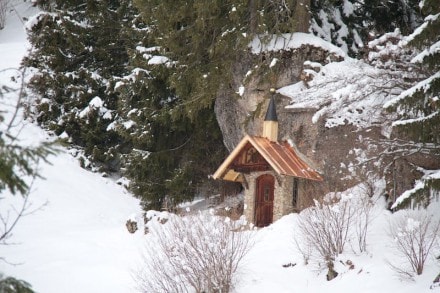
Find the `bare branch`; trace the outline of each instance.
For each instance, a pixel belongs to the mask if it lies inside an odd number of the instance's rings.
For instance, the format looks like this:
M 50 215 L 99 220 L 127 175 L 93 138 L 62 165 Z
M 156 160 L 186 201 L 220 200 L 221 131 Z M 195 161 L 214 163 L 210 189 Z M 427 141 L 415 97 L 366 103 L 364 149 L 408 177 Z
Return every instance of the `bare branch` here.
M 31 183 L 30 183 L 27 191 L 22 197 L 22 202 L 18 210 L 14 205 L 11 210 L 6 211 L 6 217 L 4 214 L 0 214 L 0 221 L 2 226 L 0 230 L 0 244 L 4 245 L 8 244 L 7 240 L 12 236 L 12 232 L 15 227 L 21 218 L 36 212 L 38 210 L 39 210 L 47 204 L 47 202 L 42 205 L 36 209 L 30 210 L 32 204 L 29 200 L 30 195 L 32 191 L 32 187 L 37 177 L 37 174 L 34 174 L 31 179 Z M 10 218 L 11 213 L 12 209 L 16 214 Z
M 390 223 L 389 230 L 389 236 L 393 239 L 395 248 L 401 257 L 410 266 L 410 270 L 394 265 L 390 266 L 397 272 L 406 271 L 410 271 L 418 275 L 422 274 L 426 260 L 431 253 L 432 248 L 438 239 L 440 230 L 440 221 L 433 219 L 432 215 L 428 215 L 425 211 L 415 211 L 403 213 L 398 220 Z
M 156 239 L 154 246 L 147 247 L 145 258 L 145 267 L 134 276 L 142 292 L 230 292 L 234 284 L 234 277 L 241 265 L 244 257 L 249 251 L 253 245 L 252 232 L 248 231 L 237 231 L 237 225 L 228 219 L 204 214 L 181 217 L 174 216 L 165 225 L 154 231 Z

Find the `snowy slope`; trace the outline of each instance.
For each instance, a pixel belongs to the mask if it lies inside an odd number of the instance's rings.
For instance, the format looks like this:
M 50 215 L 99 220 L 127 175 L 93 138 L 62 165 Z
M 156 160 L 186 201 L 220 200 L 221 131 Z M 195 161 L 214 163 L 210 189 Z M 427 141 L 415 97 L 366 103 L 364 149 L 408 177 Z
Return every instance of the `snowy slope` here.
M 152 239 L 139 231 L 132 235 L 126 231 L 125 222 L 132 215 L 139 215 L 141 211 L 137 200 L 112 181 L 81 169 L 76 159 L 65 150 L 50 159 L 52 165 L 45 164 L 41 166 L 41 173 L 47 180 L 37 180 L 32 189 L 31 200 L 37 210 L 20 221 L 11 240 L 15 245 L 0 245 L 0 257 L 6 257 L 8 261 L 20 265 L 11 265 L 0 261 L 0 272 L 28 281 L 37 292 L 46 293 L 72 292 L 91 293 L 101 292 L 112 293 L 136 292 L 132 275 L 139 266 L 144 245 L 155 245 Z M 326 270 L 320 270 L 314 264 L 305 265 L 301 255 L 296 249 L 293 237 L 298 237 L 297 215 L 288 215 L 272 225 L 257 232 L 257 243 L 246 258 L 238 286 L 235 291 L 240 293 L 287 292 L 325 292 L 330 293 L 353 292 L 361 293 L 374 292 L 397 292 L 401 293 L 424 292 L 440 292 L 440 288 L 428 289 L 439 270 L 439 262 L 430 257 L 423 275 L 415 278 L 415 281 L 401 281 L 385 261 L 400 262 L 391 246 L 393 241 L 387 235 L 388 220 L 397 216 L 385 210 L 380 200 L 375 209 L 367 242 L 367 253 L 354 253 L 349 249 L 337 259 L 342 261 L 351 260 L 355 267 L 351 270 L 337 261 L 336 266 L 339 276 L 330 282 L 325 281 Z M 23 25 L 13 10 L 9 15 L 6 28 L 0 31 L 0 69 L 18 66 L 27 46 Z M 30 122 L 26 122 L 20 136 L 23 142 L 32 144 L 44 140 L 51 139 L 45 132 Z M 13 0 L 18 13 L 23 16 L 29 16 L 37 12 L 28 2 Z M 0 84 L 18 87 L 17 83 L 11 82 L 11 76 L 17 76 L 17 70 L 0 71 Z M 0 100 L 1 110 L 12 111 L 15 97 L 13 92 Z M 0 212 L 11 205 L 17 198 L 6 200 L 9 194 L 3 193 L 0 200 Z M 434 212 L 439 210 L 438 204 L 432 208 Z
M 431 258 L 422 275 L 416 277 L 415 281 L 401 280 L 386 262 L 402 265 L 402 260 L 398 259 L 392 247 L 392 240 L 387 236 L 388 219 L 392 217 L 390 213 L 378 207 L 370 227 L 370 232 L 367 241 L 367 253 L 352 253 L 348 247 L 347 252 L 339 256 L 335 265 L 335 270 L 339 273 L 338 277 L 330 282 L 326 281 L 327 269 L 319 268 L 313 263 L 305 265 L 302 255 L 298 252 L 293 237 L 299 237 L 299 232 L 296 223 L 299 215 L 293 214 L 284 217 L 270 226 L 259 231 L 259 240 L 246 261 L 247 263 L 246 273 L 241 280 L 236 292 L 251 292 L 255 293 L 274 292 L 280 293 L 297 292 L 318 292 L 337 293 L 346 292 L 369 293 L 387 293 L 392 292 L 407 293 L 440 292 L 440 288 L 430 289 L 433 280 L 440 270 L 438 264 Z M 354 269 L 351 270 L 339 261 L 346 262 L 348 259 L 354 263 Z M 294 266 L 282 267 L 290 264 L 295 264 Z
M 80 168 L 78 161 L 63 149 L 60 154 L 49 158 L 52 165 L 45 164 L 41 165 L 41 174 L 46 180 L 38 180 L 33 186 L 30 199 L 34 213 L 22 218 L 15 230 L 9 246 L 0 245 L 0 256 L 5 257 L 8 262 L 20 265 L 11 265 L 0 261 L 0 272 L 28 281 L 37 292 L 133 292 L 133 284 L 131 272 L 138 258 L 141 234 L 132 236 L 126 231 L 125 222 L 132 213 L 140 214 L 139 203 L 121 187 L 110 180 Z M 12 1 L 16 9 L 9 13 L 5 29 L 0 31 L 0 84 L 16 88 L 20 85 L 10 80 L 12 76 L 19 77 L 17 70 L 1 70 L 7 68 L 17 68 L 28 47 L 23 26 L 18 14 L 22 17 L 35 14 L 36 10 L 30 6 L 30 2 Z M 40 141 L 50 139 L 45 132 L 30 122 L 24 122 L 24 127 L 20 135 L 22 143 L 34 144 Z M 20 196 L 10 200 L 4 198 L 12 197 L 4 191 L 0 200 L 1 211 L 12 210 L 11 205 L 21 203 Z M 1 110 L 13 110 L 17 92 L 13 92 L 0 99 Z

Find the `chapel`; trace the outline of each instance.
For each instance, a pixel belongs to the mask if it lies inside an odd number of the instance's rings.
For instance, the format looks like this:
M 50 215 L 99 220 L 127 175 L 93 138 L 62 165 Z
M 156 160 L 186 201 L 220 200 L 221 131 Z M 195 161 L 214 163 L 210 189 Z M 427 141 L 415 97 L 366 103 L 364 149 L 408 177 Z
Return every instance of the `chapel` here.
M 235 148 L 224 161 L 214 174 L 212 178 L 242 183 L 244 190 L 244 214 L 247 220 L 259 227 L 267 226 L 287 214 L 299 211 L 309 206 L 312 201 L 308 192 L 310 184 L 324 180 L 321 176 L 299 152 L 292 143 L 285 141 L 278 141 L 278 122 L 274 94 L 275 90 L 271 89 L 272 93 L 263 124 L 262 132 L 260 136 L 245 135 Z

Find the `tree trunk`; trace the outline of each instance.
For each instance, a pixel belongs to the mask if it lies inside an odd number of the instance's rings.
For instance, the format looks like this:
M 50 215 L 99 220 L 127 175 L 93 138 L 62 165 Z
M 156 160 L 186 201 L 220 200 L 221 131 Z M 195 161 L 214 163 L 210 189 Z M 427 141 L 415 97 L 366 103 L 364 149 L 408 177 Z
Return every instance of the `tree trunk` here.
M 297 0 L 294 17 L 296 22 L 296 31 L 299 32 L 309 33 L 310 21 L 310 7 L 311 1 L 309 0 Z

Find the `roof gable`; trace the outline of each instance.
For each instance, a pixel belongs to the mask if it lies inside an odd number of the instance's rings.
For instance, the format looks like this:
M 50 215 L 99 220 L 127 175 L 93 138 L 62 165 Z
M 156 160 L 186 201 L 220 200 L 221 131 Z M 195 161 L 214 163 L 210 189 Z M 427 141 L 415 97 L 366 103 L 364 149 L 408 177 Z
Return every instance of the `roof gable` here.
M 241 174 L 235 171 L 230 168 L 232 163 L 239 155 L 244 147 L 249 143 L 255 148 L 277 174 L 282 175 L 302 178 L 312 180 L 319 181 L 323 180 L 319 173 L 312 168 L 303 160 L 299 156 L 295 150 L 286 142 L 272 142 L 266 138 L 246 135 L 220 166 L 214 174 L 213 179 L 220 179 L 232 181 L 241 181 Z

